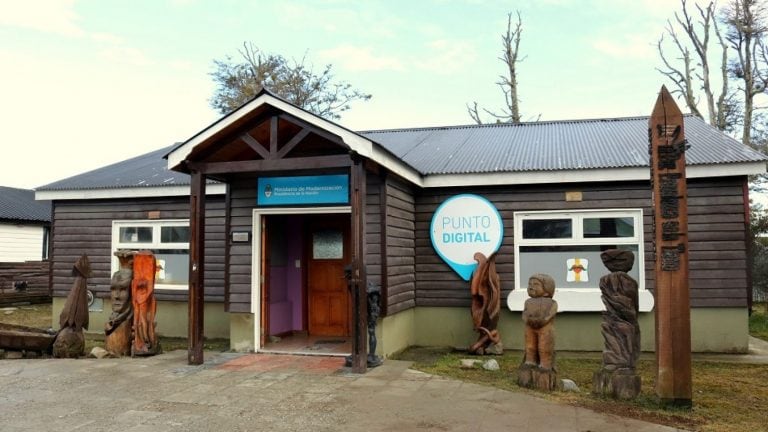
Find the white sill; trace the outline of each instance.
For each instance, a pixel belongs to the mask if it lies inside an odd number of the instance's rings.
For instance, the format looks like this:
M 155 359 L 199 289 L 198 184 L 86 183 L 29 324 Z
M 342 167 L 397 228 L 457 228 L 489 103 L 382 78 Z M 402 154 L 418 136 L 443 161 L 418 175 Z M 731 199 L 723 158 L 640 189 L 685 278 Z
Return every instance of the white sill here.
M 582 289 L 556 289 L 554 297 L 558 305 L 558 312 L 594 312 L 605 311 L 605 307 L 601 298 L 601 291 L 597 288 L 584 288 Z M 507 305 L 510 311 L 518 312 L 523 310 L 525 302 L 529 297 L 525 288 L 511 291 L 507 298 Z M 647 290 L 638 290 L 639 308 L 639 312 L 648 312 L 652 310 L 654 305 L 654 301 L 653 294 Z
M 186 285 L 174 285 L 160 284 L 156 284 L 154 288 L 157 290 L 181 291 L 188 291 L 188 286 Z

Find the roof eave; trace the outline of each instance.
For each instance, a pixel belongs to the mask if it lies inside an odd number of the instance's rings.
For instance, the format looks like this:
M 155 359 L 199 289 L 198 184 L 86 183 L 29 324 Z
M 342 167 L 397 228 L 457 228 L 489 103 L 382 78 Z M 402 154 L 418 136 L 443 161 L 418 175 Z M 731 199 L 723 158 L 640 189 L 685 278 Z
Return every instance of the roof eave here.
M 450 187 L 487 186 L 537 184 L 570 183 L 602 182 L 609 181 L 638 181 L 650 179 L 650 171 L 648 167 L 627 167 L 623 168 L 609 168 L 512 172 L 445 174 L 433 174 L 425 176 L 422 187 L 427 188 Z M 761 174 L 766 172 L 766 161 L 761 161 L 736 163 L 691 165 L 686 168 L 686 178 L 701 178 L 743 176 Z

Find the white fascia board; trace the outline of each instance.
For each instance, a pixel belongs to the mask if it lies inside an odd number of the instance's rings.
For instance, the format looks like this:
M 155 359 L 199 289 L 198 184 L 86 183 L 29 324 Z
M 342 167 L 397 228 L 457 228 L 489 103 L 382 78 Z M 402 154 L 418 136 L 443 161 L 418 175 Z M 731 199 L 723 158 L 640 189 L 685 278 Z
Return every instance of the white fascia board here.
M 636 167 L 634 168 L 612 168 L 577 170 L 492 173 L 462 174 L 435 174 L 424 177 L 421 186 L 425 188 L 474 186 L 486 186 L 520 184 L 540 184 L 624 181 L 650 180 L 650 169 L 646 167 Z M 706 178 L 761 174 L 766 172 L 766 162 L 748 162 L 743 163 L 700 165 L 688 166 L 686 170 L 686 178 Z
M 376 145 L 373 149 L 373 153 L 370 159 L 376 162 L 385 168 L 417 186 L 422 187 L 424 182 L 423 178 L 419 172 L 407 165 L 403 163 L 393 155 Z
M 90 199 L 142 198 L 160 197 L 177 196 L 190 196 L 190 186 L 159 186 L 157 187 L 144 187 L 122 188 L 99 189 L 65 190 L 35 191 L 35 200 L 67 200 Z M 221 195 L 226 193 L 226 184 L 210 184 L 206 186 L 206 195 Z

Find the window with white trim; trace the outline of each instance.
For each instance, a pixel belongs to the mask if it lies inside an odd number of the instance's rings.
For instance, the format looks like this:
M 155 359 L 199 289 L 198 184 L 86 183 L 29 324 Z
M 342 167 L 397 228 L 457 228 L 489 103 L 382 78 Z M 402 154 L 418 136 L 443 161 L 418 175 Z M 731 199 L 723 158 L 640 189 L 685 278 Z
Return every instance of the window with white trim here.
M 629 250 L 635 255 L 635 263 L 629 275 L 638 282 L 641 299 L 641 310 L 650 310 L 653 302 L 645 288 L 643 237 L 643 217 L 641 209 L 621 209 L 617 210 L 597 210 L 518 212 L 514 213 L 515 229 L 515 289 L 508 298 L 508 304 L 511 310 L 522 310 L 522 305 L 527 298 L 526 290 L 529 277 L 536 273 L 546 273 L 553 277 L 556 283 L 556 298 L 560 311 L 596 311 L 604 308 L 600 299 L 599 278 L 611 272 L 603 265 L 600 255 L 602 251 L 613 248 Z
M 189 265 L 189 220 L 132 220 L 128 221 L 113 221 L 112 236 L 112 252 L 120 249 L 137 250 L 151 250 L 155 255 L 158 265 L 155 288 L 160 289 L 167 289 L 184 290 L 188 289 Z M 111 267 L 113 273 L 118 270 L 120 264 L 113 254 Z

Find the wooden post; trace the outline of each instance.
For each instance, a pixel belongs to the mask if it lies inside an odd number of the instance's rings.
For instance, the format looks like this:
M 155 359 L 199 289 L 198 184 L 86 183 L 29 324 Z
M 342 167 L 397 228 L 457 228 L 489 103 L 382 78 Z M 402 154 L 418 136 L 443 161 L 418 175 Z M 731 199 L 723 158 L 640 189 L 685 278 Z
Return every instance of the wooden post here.
M 684 123 L 682 114 L 667 89 L 662 87 L 649 121 L 649 144 L 653 198 L 653 216 L 655 271 L 655 337 L 657 369 L 656 393 L 664 404 L 685 407 L 692 407 L 691 348 L 688 250 L 687 197 L 685 166 L 685 150 L 687 145 L 684 136 Z
M 191 171 L 190 215 L 189 280 L 188 304 L 189 308 L 188 343 L 188 364 L 193 365 L 198 365 L 203 363 L 204 283 L 204 276 L 205 206 L 206 202 L 205 195 L 205 176 L 199 171 Z
M 359 157 L 355 157 L 351 169 L 351 178 L 352 194 L 351 198 L 352 216 L 351 226 L 352 234 L 352 275 L 353 329 L 352 371 L 356 373 L 365 373 L 367 369 L 367 280 L 364 255 L 366 247 L 365 240 L 365 210 L 366 176 L 364 165 Z

